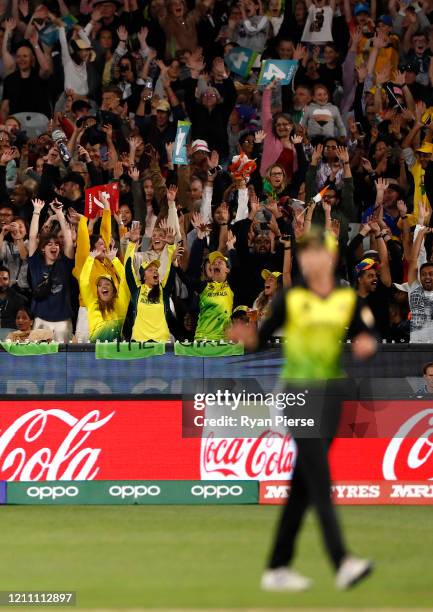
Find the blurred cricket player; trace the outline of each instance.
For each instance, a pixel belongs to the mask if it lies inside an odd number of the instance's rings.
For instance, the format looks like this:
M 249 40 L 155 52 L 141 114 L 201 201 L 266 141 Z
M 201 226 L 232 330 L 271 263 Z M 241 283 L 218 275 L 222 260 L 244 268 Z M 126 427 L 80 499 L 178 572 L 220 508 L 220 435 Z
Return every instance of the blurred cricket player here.
M 270 316 L 257 332 L 254 327 L 233 323 L 229 333 L 232 340 L 243 342 L 249 350 L 258 350 L 264 346 L 275 330 L 283 326 L 285 333 L 285 363 L 282 374 L 287 390 L 296 394 L 309 389 L 305 406 L 285 409 L 288 415 L 301 414 L 315 415 L 321 428 L 308 433 L 301 427 L 289 428 L 297 444 L 297 459 L 292 478 L 290 495 L 281 516 L 268 566 L 262 577 L 262 589 L 272 591 L 300 591 L 308 589 L 312 583 L 311 579 L 301 575 L 292 566 L 296 540 L 308 507 L 313 506 L 317 514 L 322 535 L 327 552 L 336 572 L 336 588 L 346 589 L 360 581 L 372 571 L 372 562 L 349 555 L 330 494 L 331 482 L 327 453 L 340 421 L 341 403 L 347 387 L 340 361 L 344 340 L 349 329 L 353 354 L 357 359 L 367 359 L 375 353 L 376 341 L 373 330 L 374 320 L 372 313 L 360 300 L 352 288 L 337 286 L 335 278 L 335 270 L 338 258 L 338 248 L 334 236 L 318 228 L 314 228 L 297 243 L 297 257 L 304 284 L 280 292 L 273 303 Z

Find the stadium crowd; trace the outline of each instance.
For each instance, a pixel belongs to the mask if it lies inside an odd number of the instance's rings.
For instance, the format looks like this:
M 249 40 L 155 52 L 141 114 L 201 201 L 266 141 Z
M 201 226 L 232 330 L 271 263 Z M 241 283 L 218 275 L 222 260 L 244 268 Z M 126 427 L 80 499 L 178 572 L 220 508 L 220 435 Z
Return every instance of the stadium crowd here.
M 302 282 L 295 258 L 297 241 L 315 223 L 337 238 L 339 249 L 338 282 L 352 285 L 371 308 L 381 337 L 386 341 L 433 343 L 433 264 L 432 260 L 433 146 L 433 0 L 373 2 L 369 4 L 345 0 L 189 0 L 61 0 L 0 0 L 0 75 L 2 91 L 0 118 L 0 317 L 2 331 L 18 330 L 13 339 L 26 338 L 31 329 L 51 330 L 55 340 L 84 342 L 122 338 L 140 341 L 221 340 L 232 318 L 260 325 L 278 288 Z M 296 61 L 296 72 L 288 85 L 275 78 L 261 85 L 260 66 L 265 59 Z M 174 145 L 179 123 L 191 122 L 185 160 L 179 160 Z M 252 60 L 242 76 L 232 70 L 237 48 Z

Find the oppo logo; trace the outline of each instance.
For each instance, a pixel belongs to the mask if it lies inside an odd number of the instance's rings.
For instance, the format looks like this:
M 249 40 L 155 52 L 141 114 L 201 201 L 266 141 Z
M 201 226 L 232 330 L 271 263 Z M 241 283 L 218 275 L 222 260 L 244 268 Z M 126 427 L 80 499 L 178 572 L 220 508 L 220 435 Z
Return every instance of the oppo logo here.
M 222 497 L 229 496 L 238 496 L 242 495 L 243 491 L 242 487 L 238 485 L 229 486 L 225 485 L 196 485 L 191 488 L 191 493 L 193 496 L 202 497 L 205 499 L 209 497 L 215 497 L 218 499 Z
M 72 498 L 77 496 L 79 493 L 79 488 L 75 486 L 70 486 L 66 487 L 60 486 L 45 486 L 41 487 L 29 487 L 27 490 L 27 494 L 29 497 L 41 499 L 56 499 L 66 497 Z
M 149 496 L 154 497 L 160 495 L 161 491 L 160 487 L 155 485 L 147 486 L 142 485 L 134 486 L 130 485 L 120 486 L 116 485 L 109 488 L 109 494 L 113 497 L 120 497 L 124 499 L 128 497 L 132 497 L 136 499 L 140 497 Z

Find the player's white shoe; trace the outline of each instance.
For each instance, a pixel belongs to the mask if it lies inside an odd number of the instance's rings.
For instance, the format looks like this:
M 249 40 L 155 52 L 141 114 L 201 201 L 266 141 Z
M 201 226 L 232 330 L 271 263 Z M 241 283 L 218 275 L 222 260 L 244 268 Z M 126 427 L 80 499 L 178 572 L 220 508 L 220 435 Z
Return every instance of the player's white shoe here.
M 340 566 L 336 578 L 336 587 L 341 590 L 347 589 L 353 586 L 366 577 L 373 571 L 373 563 L 369 560 L 347 556 Z
M 306 590 L 312 586 L 312 580 L 299 574 L 296 570 L 285 568 L 277 568 L 275 569 L 269 569 L 264 572 L 261 582 L 261 587 L 263 590 L 281 592 L 287 591 L 292 592 L 300 592 Z

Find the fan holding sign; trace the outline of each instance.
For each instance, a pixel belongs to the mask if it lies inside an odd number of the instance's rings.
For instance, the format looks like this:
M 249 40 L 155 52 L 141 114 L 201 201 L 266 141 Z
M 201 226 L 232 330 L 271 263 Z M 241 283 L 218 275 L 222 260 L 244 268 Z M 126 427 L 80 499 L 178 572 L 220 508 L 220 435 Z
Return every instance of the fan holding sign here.
M 257 57 L 257 53 L 250 49 L 245 47 L 236 47 L 231 49 L 224 59 L 225 62 L 230 71 L 241 76 L 246 77 L 250 74 L 251 69 Z
M 118 211 L 119 203 L 119 185 L 116 181 L 112 183 L 110 183 L 89 188 L 85 190 L 85 216 L 90 219 L 101 216 L 104 209 L 103 199 L 107 200 L 109 204 L 109 208 L 113 214 Z
M 274 80 L 278 80 L 281 85 L 289 85 L 291 82 L 298 68 L 298 60 L 279 60 L 269 59 L 262 61 L 261 69 L 258 81 L 258 85 L 266 85 Z

